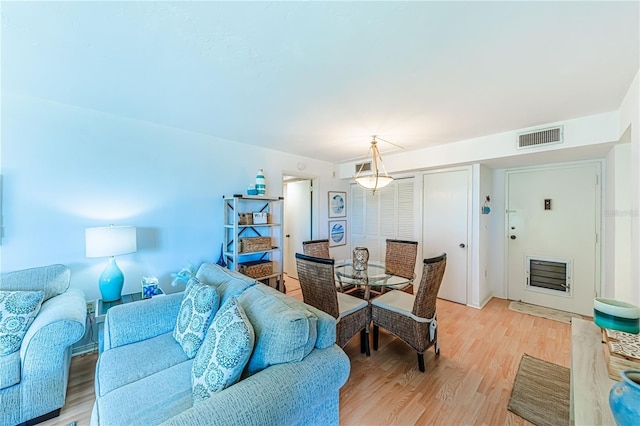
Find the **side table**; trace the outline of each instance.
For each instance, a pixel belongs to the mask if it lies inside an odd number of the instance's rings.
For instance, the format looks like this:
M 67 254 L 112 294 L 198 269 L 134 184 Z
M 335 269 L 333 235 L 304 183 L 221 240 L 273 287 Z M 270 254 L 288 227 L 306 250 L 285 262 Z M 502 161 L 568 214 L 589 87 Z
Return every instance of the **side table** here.
M 142 292 L 137 292 L 124 295 L 118 300 L 104 303 L 102 299 L 98 299 L 96 311 L 95 322 L 98 333 L 98 353 L 102 353 L 103 349 L 103 336 L 104 322 L 108 311 L 111 307 L 143 300 L 149 300 L 142 298 Z M 158 287 L 159 294 L 156 294 L 154 297 L 164 296 L 166 294 Z
M 571 352 L 571 423 L 577 426 L 588 425 L 610 425 L 615 426 L 615 422 L 609 406 L 609 391 L 616 382 L 608 377 L 607 366 L 604 356 L 604 348 L 602 340 L 602 330 L 591 321 L 573 318 L 571 328 L 572 333 Z

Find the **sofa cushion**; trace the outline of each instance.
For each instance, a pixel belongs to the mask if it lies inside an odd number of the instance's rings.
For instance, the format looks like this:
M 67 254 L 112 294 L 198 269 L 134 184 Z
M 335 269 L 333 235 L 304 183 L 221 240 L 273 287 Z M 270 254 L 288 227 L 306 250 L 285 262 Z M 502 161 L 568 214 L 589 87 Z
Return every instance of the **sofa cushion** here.
M 63 293 L 69 288 L 70 278 L 70 270 L 67 266 L 59 264 L 27 269 L 2 274 L 0 278 L 0 290 L 31 290 L 40 290 L 44 292 L 44 301 Z
M 325 312 L 291 297 L 273 288 L 258 282 L 255 288 L 264 294 L 274 296 L 292 309 L 303 311 L 307 315 L 314 316 L 317 320 L 317 337 L 315 343 L 315 347 L 322 349 L 333 346 L 336 341 L 336 319 Z
M 44 291 L 4 291 L 0 290 L 0 356 L 7 355 L 19 350 L 23 339 L 29 327 L 40 309 L 44 296 Z
M 251 375 L 271 365 L 290 362 L 300 361 L 313 349 L 317 336 L 316 325 L 318 319 L 309 312 L 289 307 L 284 300 L 261 290 L 264 285 L 260 284 L 246 290 L 238 300 L 245 311 L 254 329 L 256 337 L 256 343 L 245 372 L 245 376 Z
M 211 320 L 217 311 L 219 306 L 219 297 L 217 291 L 213 288 L 196 280 L 190 280 L 185 291 L 181 304 L 173 334 L 174 337 L 183 349 L 187 357 L 191 358 L 195 357 L 202 342 Z
M 169 368 L 175 365 L 187 362 L 191 366 L 190 361 L 180 346 L 173 337 L 171 331 L 156 337 L 107 350 L 100 354 L 96 369 L 96 384 L 95 389 L 97 396 L 102 396 L 116 389 Z
M 161 370 L 156 373 L 132 382 L 125 386 L 120 387 L 97 399 L 94 408 L 93 418 L 99 419 L 99 425 L 157 425 L 186 410 L 193 406 L 191 384 L 191 376 L 192 360 L 185 362 Z M 135 366 L 138 362 L 129 360 L 129 363 Z M 159 358 L 165 354 L 161 352 L 155 355 Z
M 243 309 L 238 305 L 236 297 L 232 297 L 218 312 L 208 330 L 204 341 L 193 363 L 192 370 L 192 383 L 194 404 L 205 400 L 213 394 L 222 390 L 232 385 L 238 381 L 247 363 L 252 352 L 255 339 L 254 331 Z
M 241 293 L 248 288 L 256 284 L 255 280 L 237 272 L 222 267 L 216 264 L 206 263 L 202 263 L 195 277 L 201 282 L 207 284 L 216 288 L 220 297 L 220 306 L 224 305 L 231 297 L 239 297 Z
M 0 390 L 14 385 L 20 382 L 21 378 L 21 360 L 19 350 L 4 356 L 0 356 Z

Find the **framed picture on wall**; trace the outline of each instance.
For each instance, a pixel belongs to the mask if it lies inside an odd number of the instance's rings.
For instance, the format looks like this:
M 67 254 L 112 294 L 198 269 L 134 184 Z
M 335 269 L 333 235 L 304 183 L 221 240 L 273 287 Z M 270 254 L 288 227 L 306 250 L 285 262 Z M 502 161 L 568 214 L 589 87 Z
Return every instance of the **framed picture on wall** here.
M 334 221 L 329 221 L 329 247 L 344 245 L 346 244 L 346 220 L 336 220 Z
M 346 192 L 328 191 L 328 217 L 331 218 L 346 217 Z

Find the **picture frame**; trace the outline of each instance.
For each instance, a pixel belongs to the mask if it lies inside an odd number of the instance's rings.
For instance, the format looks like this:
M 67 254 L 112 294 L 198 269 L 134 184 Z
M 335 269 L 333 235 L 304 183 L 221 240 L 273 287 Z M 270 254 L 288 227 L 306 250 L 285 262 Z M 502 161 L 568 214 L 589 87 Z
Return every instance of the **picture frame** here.
M 336 191 L 328 191 L 328 217 L 331 218 L 346 217 L 347 202 L 346 197 L 346 192 Z
M 329 230 L 328 228 L 329 242 L 329 246 L 332 247 L 337 246 L 346 245 L 346 238 L 347 234 L 346 229 L 346 220 L 336 220 L 328 222 Z

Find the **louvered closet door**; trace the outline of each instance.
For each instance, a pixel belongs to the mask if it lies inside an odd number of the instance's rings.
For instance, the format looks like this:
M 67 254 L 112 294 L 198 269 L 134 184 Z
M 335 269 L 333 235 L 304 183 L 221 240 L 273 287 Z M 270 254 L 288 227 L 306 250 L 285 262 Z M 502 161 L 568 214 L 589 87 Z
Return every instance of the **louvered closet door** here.
M 355 184 L 351 186 L 351 240 L 352 248 L 359 246 L 367 247 L 370 253 L 370 259 L 378 261 L 384 261 L 387 238 L 395 239 L 417 240 L 415 232 L 414 213 L 414 178 L 397 179 L 388 186 L 378 191 L 374 195 Z

